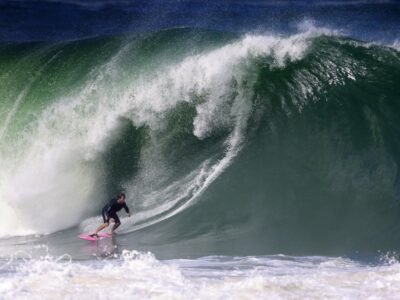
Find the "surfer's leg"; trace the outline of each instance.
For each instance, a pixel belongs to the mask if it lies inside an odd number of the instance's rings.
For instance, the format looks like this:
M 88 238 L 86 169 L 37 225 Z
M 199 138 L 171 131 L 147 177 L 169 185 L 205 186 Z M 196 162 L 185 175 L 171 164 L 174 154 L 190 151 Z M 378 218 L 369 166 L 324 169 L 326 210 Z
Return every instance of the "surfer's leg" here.
M 97 235 L 98 233 L 99 232 L 109 226 L 110 218 L 110 217 L 107 213 L 105 209 L 103 209 L 102 213 L 103 221 L 104 223 L 98 226 L 94 233 L 93 234 L 93 235 Z
M 97 235 L 98 233 L 99 232 L 109 226 L 109 222 L 105 223 L 104 223 L 98 226 L 94 233 L 95 234 Z
M 116 222 L 113 226 L 112 230 L 111 234 L 112 233 L 119 227 L 121 223 L 119 221 L 117 224 Z
M 119 218 L 117 214 L 113 214 L 112 218 L 114 219 L 114 224 L 110 233 L 112 235 L 116 229 L 120 226 L 121 223 Z

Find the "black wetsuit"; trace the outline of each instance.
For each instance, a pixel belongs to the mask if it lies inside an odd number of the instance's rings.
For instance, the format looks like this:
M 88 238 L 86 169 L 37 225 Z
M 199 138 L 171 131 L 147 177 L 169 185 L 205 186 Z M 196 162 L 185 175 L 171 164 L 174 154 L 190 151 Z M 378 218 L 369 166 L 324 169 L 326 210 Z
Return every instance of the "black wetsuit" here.
M 117 198 L 114 198 L 110 200 L 110 202 L 103 208 L 102 212 L 102 216 L 104 221 L 104 223 L 109 223 L 110 219 L 114 219 L 115 225 L 114 229 L 120 225 L 121 223 L 119 218 L 116 212 L 120 211 L 123 207 L 127 213 L 129 213 L 129 209 L 126 204 L 127 203 L 120 204 L 117 202 Z

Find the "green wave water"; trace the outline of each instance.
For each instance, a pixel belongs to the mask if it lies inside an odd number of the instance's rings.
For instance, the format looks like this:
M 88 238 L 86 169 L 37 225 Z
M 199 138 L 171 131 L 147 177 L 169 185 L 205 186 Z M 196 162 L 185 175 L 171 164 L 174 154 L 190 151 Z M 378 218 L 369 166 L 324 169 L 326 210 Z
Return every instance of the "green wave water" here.
M 314 30 L 290 36 L 266 35 L 239 35 L 182 28 L 161 31 L 141 36 L 125 36 L 59 43 L 4 44 L 0 46 L 0 164 L 1 236 L 10 236 L 54 232 L 77 226 L 86 231 L 96 225 L 98 212 L 108 197 L 122 188 L 127 192 L 129 203 L 135 212 L 134 218 L 123 220 L 121 233 L 132 232 L 147 245 L 174 245 L 193 253 L 250 254 L 281 252 L 298 254 L 317 253 L 340 253 L 359 250 L 397 249 L 400 214 L 398 198 L 399 135 L 400 53 L 393 49 L 340 37 L 329 32 Z

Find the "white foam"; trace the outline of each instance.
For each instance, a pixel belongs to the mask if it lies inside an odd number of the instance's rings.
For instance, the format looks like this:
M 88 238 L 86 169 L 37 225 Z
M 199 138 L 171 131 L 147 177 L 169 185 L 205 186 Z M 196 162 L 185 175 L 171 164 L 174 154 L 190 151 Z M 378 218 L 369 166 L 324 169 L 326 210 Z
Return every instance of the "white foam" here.
M 133 298 L 144 299 L 293 299 L 397 299 L 400 291 L 400 266 L 397 261 L 389 265 L 372 266 L 355 262 L 348 259 L 323 257 L 291 257 L 282 255 L 276 256 L 244 257 L 206 257 L 193 260 L 185 259 L 158 261 L 152 254 L 133 251 L 123 251 L 121 255 L 112 260 L 98 261 L 74 262 L 67 256 L 55 259 L 48 255 L 41 258 L 22 261 L 15 260 L 1 265 L 0 282 L 0 293 L 3 299 L 125 299 Z

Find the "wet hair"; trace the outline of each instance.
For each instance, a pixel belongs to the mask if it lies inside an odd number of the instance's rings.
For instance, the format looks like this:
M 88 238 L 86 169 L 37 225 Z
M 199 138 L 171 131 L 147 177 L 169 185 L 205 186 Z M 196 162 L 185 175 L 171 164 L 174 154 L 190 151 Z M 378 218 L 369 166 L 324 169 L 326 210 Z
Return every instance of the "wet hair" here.
M 118 194 L 117 197 L 118 199 L 122 197 L 125 199 L 126 199 L 126 196 L 124 192 L 122 192 Z

